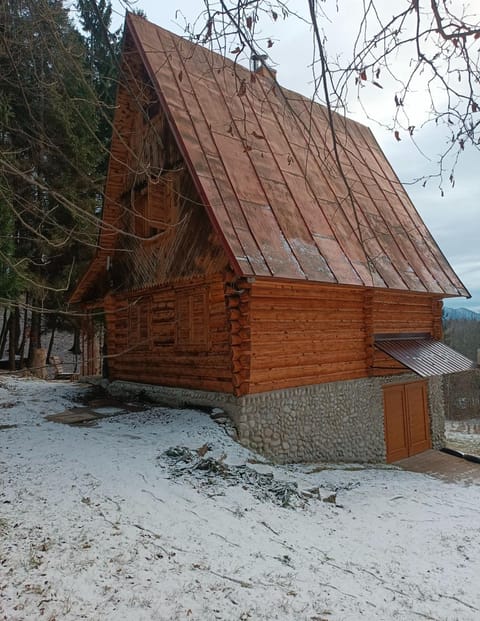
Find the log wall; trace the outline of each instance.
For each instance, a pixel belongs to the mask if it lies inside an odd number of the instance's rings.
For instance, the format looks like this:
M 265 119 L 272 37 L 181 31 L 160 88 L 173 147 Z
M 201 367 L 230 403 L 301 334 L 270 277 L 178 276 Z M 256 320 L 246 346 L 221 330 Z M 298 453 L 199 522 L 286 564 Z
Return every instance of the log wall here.
M 375 375 L 388 375 L 407 372 L 405 367 L 374 347 L 374 334 L 427 333 L 437 338 L 441 338 L 441 303 L 434 296 L 418 294 L 310 283 L 258 280 L 252 286 L 249 306 L 251 362 L 248 392 L 254 393 L 310 384 L 353 379 Z
M 330 285 L 285 281 L 237 279 L 231 274 L 175 283 L 109 297 L 106 306 L 110 378 L 139 382 L 244 395 L 298 386 L 408 372 L 405 367 L 374 347 L 375 334 L 425 333 L 441 338 L 441 303 L 431 295 L 426 295 Z
M 369 365 L 369 375 L 386 375 L 406 372 L 405 367 L 387 354 L 379 350 L 373 346 L 375 334 L 398 334 L 421 333 L 429 334 L 438 339 L 442 339 L 442 326 L 441 322 L 442 310 L 442 302 L 433 296 L 414 293 L 397 292 L 386 290 L 376 290 L 372 293 L 371 324 L 371 331 L 367 336 L 367 347 L 371 347 L 372 352 L 371 365 Z
M 250 391 L 250 377 L 252 356 L 251 337 L 251 317 L 250 308 L 252 284 L 246 278 L 237 279 L 231 271 L 225 278 L 225 302 L 227 311 L 228 325 L 230 336 L 233 391 L 236 396 L 247 395 Z
M 364 290 L 314 284 L 258 281 L 252 286 L 251 305 L 251 346 L 252 350 L 250 384 L 250 392 L 260 392 L 290 387 L 362 377 L 366 377 L 365 342 L 365 327 L 363 317 Z
M 223 279 L 219 276 L 215 278 L 198 279 L 193 282 L 178 283 L 122 295 L 110 296 L 108 305 L 107 320 L 109 371 L 111 380 L 120 379 L 130 381 L 229 393 L 233 391 L 229 332 L 225 302 Z

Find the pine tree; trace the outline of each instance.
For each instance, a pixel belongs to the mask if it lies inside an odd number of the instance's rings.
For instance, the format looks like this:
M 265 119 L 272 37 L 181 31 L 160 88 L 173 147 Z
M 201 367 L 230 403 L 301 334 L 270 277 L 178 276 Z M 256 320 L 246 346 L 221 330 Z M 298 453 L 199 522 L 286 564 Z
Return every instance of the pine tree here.
M 105 176 L 107 171 L 109 148 L 112 130 L 112 120 L 118 81 L 121 40 L 121 30 L 112 31 L 112 9 L 111 2 L 106 0 L 78 0 L 76 6 L 80 22 L 85 35 L 84 40 L 87 50 L 87 60 L 91 75 L 92 81 L 97 97 L 97 135 L 103 146 L 103 155 L 99 162 L 99 173 Z
M 88 258 L 90 247 L 95 244 L 96 231 L 94 214 L 99 190 L 98 164 L 102 150 L 98 140 L 97 97 L 88 63 L 88 52 L 83 39 L 74 26 L 60 0 L 3 0 L 0 10 L 0 78 L 1 108 L 4 112 L 0 117 L 0 216 L 13 231 L 2 257 L 2 273 L 11 274 L 14 266 L 22 268 L 21 288 L 6 290 L 6 296 L 14 303 L 20 293 L 29 292 L 32 306 L 32 347 L 40 346 L 40 309 L 49 307 L 53 310 L 64 308 L 67 293 L 81 262 Z

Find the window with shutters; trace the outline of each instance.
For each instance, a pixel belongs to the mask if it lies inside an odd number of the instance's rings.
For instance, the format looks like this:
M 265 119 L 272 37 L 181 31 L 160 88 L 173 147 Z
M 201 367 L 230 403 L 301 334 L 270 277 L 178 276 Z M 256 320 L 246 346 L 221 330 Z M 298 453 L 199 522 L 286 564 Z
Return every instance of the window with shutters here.
M 151 238 L 167 230 L 178 221 L 179 192 L 178 187 L 178 171 L 172 171 L 149 179 L 147 184 L 135 190 L 133 198 L 135 225 L 135 234 L 146 239 Z
M 208 348 L 209 340 L 208 303 L 208 291 L 205 289 L 189 290 L 177 291 L 176 296 L 176 345 L 179 349 L 194 350 L 204 350 Z

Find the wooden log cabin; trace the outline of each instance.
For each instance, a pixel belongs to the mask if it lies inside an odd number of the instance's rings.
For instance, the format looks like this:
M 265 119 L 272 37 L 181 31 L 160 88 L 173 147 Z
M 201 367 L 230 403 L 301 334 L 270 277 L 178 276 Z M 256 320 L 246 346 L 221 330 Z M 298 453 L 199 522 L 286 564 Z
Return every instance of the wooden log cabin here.
M 333 156 L 332 134 L 325 108 L 283 88 L 266 68 L 254 72 L 135 16 L 127 14 L 120 84 L 115 115 L 103 216 L 97 253 L 72 295 L 71 302 L 82 306 L 86 314 L 83 373 L 94 372 L 93 319 L 100 311 L 105 318 L 109 376 L 112 390 L 149 391 L 166 402 L 220 405 L 232 416 L 242 442 L 279 460 L 391 461 L 443 443 L 442 374 L 472 367 L 472 363 L 440 344 L 443 297 L 470 295 L 437 246 L 368 128 L 338 115 L 333 116 L 340 160 Z

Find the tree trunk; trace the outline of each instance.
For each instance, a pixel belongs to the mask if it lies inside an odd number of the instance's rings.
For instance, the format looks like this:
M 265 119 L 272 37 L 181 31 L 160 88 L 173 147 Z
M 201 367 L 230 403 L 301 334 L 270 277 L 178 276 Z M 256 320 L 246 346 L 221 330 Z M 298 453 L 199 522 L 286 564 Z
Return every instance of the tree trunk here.
M 36 310 L 32 310 L 31 317 L 30 340 L 29 345 L 28 362 L 28 366 L 31 367 L 33 363 L 34 351 L 37 349 L 41 349 L 41 313 Z M 36 300 L 33 300 L 31 304 L 36 305 Z
M 38 348 L 34 350 L 33 354 L 31 370 L 33 375 L 41 379 L 46 379 L 47 375 L 46 364 L 46 349 Z
M 57 315 L 55 314 L 53 318 L 53 322 L 50 339 L 47 354 L 46 361 L 48 365 L 50 362 L 50 357 L 52 352 L 57 323 Z
M 27 309 L 28 305 L 28 293 L 25 299 L 25 306 L 23 322 L 22 338 L 21 339 L 18 351 L 20 363 L 20 367 L 23 368 L 25 360 L 25 349 L 26 341 L 28 333 L 28 313 Z
M 18 304 L 16 304 L 14 308 L 15 331 L 15 335 L 16 339 L 15 342 L 15 346 L 16 354 L 20 353 L 19 352 L 20 338 L 21 334 L 20 319 L 20 308 Z
M 73 353 L 73 354 L 77 356 L 81 354 L 81 333 L 80 328 L 76 322 L 74 325 L 74 339 L 73 344 L 69 351 Z
M 13 309 L 10 313 L 9 324 L 9 371 L 16 371 L 16 344 L 17 340 L 15 314 Z
M 4 309 L 2 327 L 0 334 L 0 359 L 2 359 L 5 351 L 6 342 L 8 334 L 9 325 L 8 320 L 8 309 L 6 308 Z

